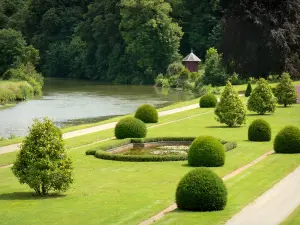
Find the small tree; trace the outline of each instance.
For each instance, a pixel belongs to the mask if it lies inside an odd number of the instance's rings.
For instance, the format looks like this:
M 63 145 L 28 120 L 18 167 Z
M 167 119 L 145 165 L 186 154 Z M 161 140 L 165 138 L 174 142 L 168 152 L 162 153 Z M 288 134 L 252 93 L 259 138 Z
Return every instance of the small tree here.
M 215 48 L 211 48 L 207 50 L 206 57 L 205 65 L 204 82 L 207 85 L 212 84 L 210 85 L 217 86 L 221 86 L 225 84 L 227 79 L 227 76 L 224 68 L 222 64 L 222 57 L 217 51 Z
M 247 88 L 245 92 L 245 97 L 249 97 L 251 95 L 252 91 L 252 87 L 251 82 L 248 82 Z
M 265 79 L 261 78 L 257 83 L 256 87 L 253 91 L 248 101 L 248 109 L 251 111 L 257 112 L 259 114 L 263 115 L 268 112 L 273 113 L 275 112 L 277 100 L 273 93 L 271 88 L 267 81 Z
M 297 100 L 297 94 L 295 86 L 292 84 L 292 80 L 290 79 L 290 75 L 287 73 L 283 73 L 279 84 L 277 86 L 275 92 L 278 99 L 278 103 L 284 105 L 284 107 L 287 107 L 289 105 L 296 104 Z
M 215 111 L 216 119 L 218 121 L 221 123 L 224 123 L 231 127 L 243 124 L 246 122 L 246 109 L 242 101 L 239 97 L 237 92 L 234 89 L 229 81 L 228 80 L 227 84 Z
M 61 131 L 55 126 L 51 120 L 44 118 L 44 121 L 35 120 L 30 130 L 28 135 L 25 139 L 22 144 L 20 153 L 19 153 L 12 169 L 13 172 L 21 184 L 27 184 L 31 188 L 39 195 L 47 195 L 50 190 L 52 189 L 56 191 L 66 191 L 73 181 L 72 174 L 72 163 L 71 159 L 67 157 L 64 147 Z

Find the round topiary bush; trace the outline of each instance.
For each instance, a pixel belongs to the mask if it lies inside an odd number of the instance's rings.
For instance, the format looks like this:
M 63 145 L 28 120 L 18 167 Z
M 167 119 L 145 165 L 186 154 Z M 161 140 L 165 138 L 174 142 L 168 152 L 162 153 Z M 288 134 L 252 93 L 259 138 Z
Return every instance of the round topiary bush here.
M 284 153 L 289 154 L 296 153 L 300 153 L 300 129 L 296 127 L 292 126 L 287 126 L 279 132 L 275 139 L 274 144 L 274 149 L 276 153 Z
M 212 94 L 207 94 L 203 96 L 200 99 L 200 107 L 203 108 L 212 108 L 216 107 L 217 103 L 217 98 Z
M 115 128 L 115 135 L 117 139 L 134 138 L 142 138 L 146 137 L 147 132 L 147 128 L 144 122 L 138 119 L 131 117 L 126 117 L 128 118 L 121 119 L 118 123 Z
M 225 149 L 223 145 L 216 138 L 208 136 L 202 136 L 195 139 L 189 149 L 188 154 L 188 163 L 190 166 L 199 167 L 203 166 L 206 167 L 216 167 L 223 166 L 225 162 Z
M 269 124 L 269 123 L 262 119 L 258 119 L 254 121 L 253 121 L 248 130 L 248 137 L 249 141 L 262 142 L 271 140 L 271 128 Z
M 137 110 L 135 114 L 135 118 L 136 118 L 144 122 L 145 123 L 157 123 L 158 121 L 158 113 L 156 109 L 152 106 L 148 104 L 147 104 L 140 106 Z
M 214 172 L 206 168 L 200 168 L 193 170 L 183 177 L 179 183 L 176 192 L 176 201 L 178 208 L 182 210 L 197 211 L 213 211 L 222 210 L 225 208 L 227 201 L 227 190 L 221 178 L 217 176 Z

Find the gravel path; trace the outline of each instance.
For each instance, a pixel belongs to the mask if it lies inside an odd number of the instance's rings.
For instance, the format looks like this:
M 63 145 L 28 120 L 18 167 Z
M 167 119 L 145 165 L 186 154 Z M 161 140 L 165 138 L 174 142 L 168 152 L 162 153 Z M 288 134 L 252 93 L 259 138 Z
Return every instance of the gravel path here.
M 300 86 L 296 86 L 296 89 L 298 94 L 298 98 L 297 103 L 300 104 Z
M 227 222 L 226 225 L 277 225 L 284 221 L 300 204 L 300 166 L 295 171 L 290 174 L 252 203 L 246 207 L 239 213 Z
M 97 126 L 80 130 L 75 131 L 63 134 L 63 138 L 66 139 L 77 137 L 93 133 L 110 129 L 113 129 L 117 123 L 115 122 L 111 123 L 110 123 Z M 194 104 L 192 105 L 186 106 L 178 108 L 165 111 L 159 112 L 159 116 L 161 116 L 161 117 L 177 113 L 189 110 L 195 109 L 199 107 L 199 104 Z M 0 155 L 3 154 L 13 152 L 18 150 L 20 145 L 21 144 L 14 144 L 12 145 L 11 145 L 0 147 Z

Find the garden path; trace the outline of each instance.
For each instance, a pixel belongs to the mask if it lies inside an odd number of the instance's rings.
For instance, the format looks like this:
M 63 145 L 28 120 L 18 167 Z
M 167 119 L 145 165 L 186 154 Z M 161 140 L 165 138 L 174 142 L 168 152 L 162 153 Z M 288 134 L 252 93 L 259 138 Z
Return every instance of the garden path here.
M 116 122 L 112 122 L 112 123 L 105 124 L 93 127 L 75 131 L 63 134 L 63 138 L 66 139 L 77 137 L 93 133 L 110 129 L 113 129 L 117 123 Z M 177 113 L 189 110 L 195 109 L 199 107 L 199 104 L 192 104 L 194 105 L 190 105 L 165 111 L 159 112 L 159 116 L 161 116 L 161 117 Z M 11 145 L 0 147 L 0 155 L 3 154 L 13 152 L 18 150 L 20 146 L 20 144 L 14 144 L 12 145 Z
M 290 174 L 285 178 L 278 183 L 272 188 L 257 199 L 252 203 L 246 207 L 239 213 L 227 222 L 226 225 L 278 225 L 288 217 L 300 204 L 300 166 L 295 171 Z
M 296 89 L 298 94 L 297 103 L 300 104 L 300 86 L 296 86 Z

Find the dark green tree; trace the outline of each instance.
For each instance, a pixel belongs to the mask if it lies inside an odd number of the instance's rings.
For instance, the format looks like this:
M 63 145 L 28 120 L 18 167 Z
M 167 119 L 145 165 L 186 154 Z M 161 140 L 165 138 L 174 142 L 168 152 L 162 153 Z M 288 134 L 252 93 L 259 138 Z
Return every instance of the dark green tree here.
M 218 52 L 215 48 L 211 48 L 207 50 L 206 57 L 206 63 L 204 77 L 204 83 L 208 85 L 210 84 L 214 86 L 221 86 L 225 84 L 227 79 L 227 76 L 224 68 L 222 64 L 222 55 L 218 53 Z
M 36 49 L 31 46 L 27 46 L 27 44 L 25 40 L 20 32 L 12 29 L 2 29 L 0 32 L 0 78 L 4 72 L 11 68 L 17 68 L 24 64 L 30 63 L 35 65 L 39 60 L 39 53 Z
M 120 29 L 126 48 L 126 52 L 135 63 L 136 67 L 135 71 L 139 73 L 141 77 L 140 79 L 146 83 L 153 83 L 155 78 L 158 74 L 166 71 L 168 65 L 176 60 L 179 56 L 178 52 L 181 38 L 183 34 L 178 24 L 172 21 L 170 14 L 172 10 L 169 4 L 160 0 L 138 0 L 134 1 L 128 0 L 121 0 L 121 12 L 120 10 L 121 17 Z
M 299 75 L 299 64 L 300 40 L 299 36 L 300 30 L 300 24 L 299 20 L 300 14 L 300 4 L 299 0 L 288 0 L 284 1 L 270 0 L 256 0 L 252 1 L 244 0 L 222 0 L 222 7 L 226 9 L 225 14 L 222 20 L 222 37 L 221 50 L 224 54 L 226 64 L 240 74 L 247 77 L 266 77 L 271 73 L 279 74 L 286 70 L 294 76 Z
M 251 82 L 248 82 L 246 91 L 245 92 L 245 97 L 249 97 L 251 95 L 252 91 L 252 87 Z

